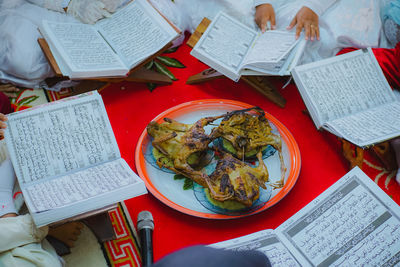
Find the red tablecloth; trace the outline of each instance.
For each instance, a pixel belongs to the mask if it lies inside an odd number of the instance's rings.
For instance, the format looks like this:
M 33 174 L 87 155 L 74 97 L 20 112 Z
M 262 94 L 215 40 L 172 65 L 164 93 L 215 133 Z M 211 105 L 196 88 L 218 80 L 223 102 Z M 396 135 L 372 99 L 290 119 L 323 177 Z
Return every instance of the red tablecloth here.
M 302 163 L 300 175 L 296 184 L 288 195 L 273 207 L 259 214 L 244 218 L 231 220 L 211 220 L 193 217 L 176 211 L 165 205 L 149 194 L 125 201 L 131 217 L 135 224 L 137 215 L 141 210 L 149 210 L 153 214 L 155 223 L 154 238 L 154 256 L 155 260 L 171 252 L 189 245 L 214 243 L 265 229 L 274 229 L 316 197 L 341 177 L 348 171 L 348 165 L 341 155 L 340 147 L 337 142 L 337 138 L 326 132 L 321 132 L 316 129 L 310 117 L 303 113 L 305 106 L 294 84 L 288 86 L 280 91 L 287 101 L 286 108 L 280 108 L 243 82 L 236 83 L 225 78 L 197 85 L 189 85 L 185 83 L 188 77 L 203 70 L 208 67 L 189 55 L 190 49 L 187 45 L 183 45 L 178 51 L 170 55 L 180 60 L 188 68 L 172 70 L 179 80 L 168 86 L 161 86 L 150 92 L 144 84 L 130 83 L 125 82 L 111 85 L 101 92 L 123 158 L 127 160 L 128 164 L 135 170 L 134 156 L 136 144 L 140 135 L 147 125 L 156 115 L 169 108 L 188 101 L 201 99 L 218 98 L 236 100 L 259 106 L 274 116 L 288 128 L 296 140 L 300 148 Z M 275 79 L 274 82 L 280 89 L 284 82 Z

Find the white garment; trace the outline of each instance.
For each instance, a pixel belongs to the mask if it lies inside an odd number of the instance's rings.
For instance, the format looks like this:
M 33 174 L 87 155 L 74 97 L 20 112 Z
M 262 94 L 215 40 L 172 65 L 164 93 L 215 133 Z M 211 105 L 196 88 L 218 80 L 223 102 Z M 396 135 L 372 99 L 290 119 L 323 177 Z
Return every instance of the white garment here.
M 71 17 L 62 13 L 56 12 L 31 4 L 25 2 L 17 1 L 14 5 L 8 4 L 8 0 L 4 2 L 0 2 L 0 82 L 6 83 L 10 82 L 17 85 L 27 87 L 38 87 L 41 81 L 54 75 L 37 41 L 40 36 L 38 29 L 43 19 L 55 21 L 78 21 Z
M 241 21 L 255 29 L 258 29 L 254 21 L 255 5 L 268 2 L 272 4 L 275 10 L 276 18 L 277 30 L 285 30 L 302 6 L 308 6 L 320 15 L 319 20 L 321 41 L 309 41 L 307 45 L 302 59 L 302 63 L 306 63 L 311 61 L 315 61 L 333 56 L 342 48 L 351 46 L 360 47 L 387 47 L 387 42 L 381 30 L 382 24 L 380 17 L 380 9 L 382 0 L 290 0 L 205 0 L 176 0 L 172 3 L 166 0 L 151 0 L 162 12 L 169 9 L 166 15 L 169 19 L 178 18 L 184 18 L 178 20 L 176 25 L 183 31 L 193 32 L 204 16 L 211 19 L 221 10 L 235 17 Z M 171 11 L 171 5 L 176 9 Z M 294 27 L 291 31 L 296 31 Z
M 6 158 L 3 162 L 0 158 L 0 216 L 10 213 L 16 213 L 16 209 L 13 200 L 13 191 L 15 180 L 15 175 L 14 171 L 13 166 L 10 159 L 6 155 Z M 1 150 L 0 154 L 2 154 Z
M 38 266 L 47 267 L 59 267 L 63 266 L 63 261 L 56 253 L 53 247 L 49 244 L 45 238 L 48 232 L 48 227 L 43 227 L 38 230 L 34 224 L 31 216 L 28 214 L 15 217 L 0 218 L 0 266 L 21 267 L 34 267 Z

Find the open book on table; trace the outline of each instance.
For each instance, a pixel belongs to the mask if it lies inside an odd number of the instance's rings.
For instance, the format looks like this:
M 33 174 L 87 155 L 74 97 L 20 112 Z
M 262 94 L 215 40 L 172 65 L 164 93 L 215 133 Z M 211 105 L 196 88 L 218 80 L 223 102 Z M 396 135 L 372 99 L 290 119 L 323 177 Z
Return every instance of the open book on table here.
M 46 41 L 55 60 L 63 75 L 72 79 L 103 77 L 118 77 L 125 76 L 134 68 L 159 51 L 168 47 L 173 40 L 179 36 L 179 30 L 168 21 L 146 0 L 135 0 L 116 12 L 109 18 L 102 19 L 93 25 L 78 23 L 69 23 L 44 20 L 40 32 Z
M 400 102 L 390 87 L 371 49 L 363 49 L 316 62 L 295 67 L 292 74 L 299 91 L 317 128 L 322 128 L 360 147 L 366 147 L 396 137 L 400 135 Z
M 57 101 L 8 115 L 7 128 L 5 134 L 7 146 L 26 204 L 35 223 L 38 227 L 101 209 L 112 204 L 143 194 L 147 192 L 144 183 L 131 169 L 121 156 L 101 96 L 95 91 L 89 93 Z
M 278 76 L 290 75 L 290 71 L 298 62 L 304 50 L 305 42 L 303 38 L 296 40 L 294 32 L 272 30 L 264 33 L 258 32 L 250 28 L 224 13 L 220 12 L 213 20 L 190 53 L 204 63 L 233 80 L 237 81 L 241 75 L 280 75 Z
M 400 266 L 400 207 L 360 169 L 356 167 L 306 206 L 274 230 L 270 229 L 258 232 L 245 236 L 211 245 L 215 247 L 237 250 L 255 249 L 261 251 L 267 255 L 273 266 Z

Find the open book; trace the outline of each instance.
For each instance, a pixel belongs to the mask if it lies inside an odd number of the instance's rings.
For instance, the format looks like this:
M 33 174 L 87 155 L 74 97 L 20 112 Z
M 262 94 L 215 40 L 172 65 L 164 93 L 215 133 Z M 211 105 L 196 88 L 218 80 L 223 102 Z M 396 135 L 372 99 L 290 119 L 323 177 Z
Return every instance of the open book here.
M 190 53 L 204 63 L 233 80 L 237 81 L 241 75 L 290 75 L 290 71 L 298 62 L 304 50 L 305 42 L 304 38 L 296 40 L 294 32 L 282 31 L 268 31 L 264 33 L 258 32 L 250 28 L 224 13 L 219 12 Z
M 322 128 L 361 147 L 365 147 L 396 137 L 400 135 L 400 103 L 391 89 L 371 49 L 363 49 L 324 60 L 296 67 L 292 72 L 295 82 L 315 124 L 318 129 Z
M 245 236 L 211 245 L 215 247 L 237 250 L 255 249 L 261 251 L 267 255 L 273 266 L 398 266 L 400 262 L 400 207 L 364 173 L 357 166 L 301 210 L 274 230 L 270 229 L 258 232 Z
M 63 220 L 81 214 L 100 209 L 106 206 L 143 194 L 147 192 L 144 183 L 131 169 L 120 154 L 101 96 L 96 91 L 74 97 L 68 98 L 8 115 L 7 128 L 5 134 L 5 138 L 12 163 L 28 209 L 38 227 Z
M 130 70 L 170 44 L 170 42 L 179 36 L 179 31 L 168 21 L 146 0 L 135 0 L 115 13 L 109 18 L 102 19 L 93 25 L 78 23 L 70 23 L 50 21 L 43 21 L 40 31 L 47 43 L 63 75 L 75 79 L 84 78 L 126 76 Z

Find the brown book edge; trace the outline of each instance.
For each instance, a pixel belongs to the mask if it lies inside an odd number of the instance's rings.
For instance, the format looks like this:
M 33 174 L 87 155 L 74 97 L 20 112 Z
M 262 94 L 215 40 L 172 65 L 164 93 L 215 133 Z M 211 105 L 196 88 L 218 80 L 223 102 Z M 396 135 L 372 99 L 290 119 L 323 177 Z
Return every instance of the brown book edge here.
M 182 32 L 179 28 L 174 25 L 169 19 L 154 6 L 151 2 L 147 0 L 148 3 L 163 17 L 178 34 L 181 34 Z
M 48 62 L 55 73 L 57 77 L 64 77 L 53 55 L 47 42 L 44 38 L 40 38 L 39 37 L 38 42 Z
M 189 38 L 186 44 L 190 47 L 193 48 L 199 40 L 210 24 L 211 22 L 212 21 L 205 17 L 202 20 L 193 33 Z

